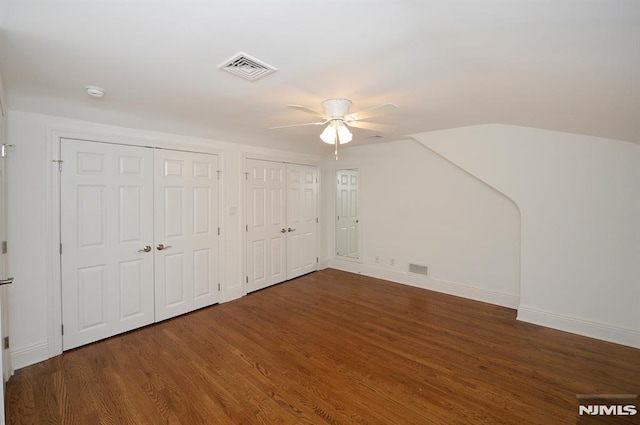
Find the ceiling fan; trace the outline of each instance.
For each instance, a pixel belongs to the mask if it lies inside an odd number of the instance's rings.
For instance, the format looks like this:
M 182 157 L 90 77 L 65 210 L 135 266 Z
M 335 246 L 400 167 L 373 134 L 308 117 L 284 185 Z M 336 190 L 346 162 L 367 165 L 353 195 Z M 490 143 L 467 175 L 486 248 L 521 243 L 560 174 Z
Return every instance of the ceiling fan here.
M 287 105 L 288 107 L 320 117 L 322 121 L 272 127 L 269 129 L 275 129 L 304 126 L 317 125 L 327 125 L 320 135 L 321 140 L 326 143 L 335 145 L 336 149 L 336 157 L 338 144 L 344 144 L 350 142 L 353 137 L 348 127 L 358 128 L 375 131 L 386 132 L 393 130 L 395 126 L 385 124 L 366 122 L 367 119 L 389 113 L 400 109 L 395 104 L 389 103 L 376 106 L 358 112 L 348 113 L 352 103 L 349 99 L 333 98 L 322 102 L 324 113 L 318 112 L 308 107 L 300 105 Z

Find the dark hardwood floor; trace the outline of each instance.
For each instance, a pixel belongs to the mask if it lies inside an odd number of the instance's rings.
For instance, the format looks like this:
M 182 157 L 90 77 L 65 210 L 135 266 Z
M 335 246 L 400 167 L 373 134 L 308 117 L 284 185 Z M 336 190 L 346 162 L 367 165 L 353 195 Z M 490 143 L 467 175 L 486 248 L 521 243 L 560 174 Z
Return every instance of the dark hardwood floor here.
M 576 394 L 640 394 L 640 350 L 515 321 L 513 310 L 329 269 L 272 287 L 239 299 L 69 351 L 55 358 L 17 371 L 7 386 L 7 424 L 357 424 L 575 424 L 578 418 Z

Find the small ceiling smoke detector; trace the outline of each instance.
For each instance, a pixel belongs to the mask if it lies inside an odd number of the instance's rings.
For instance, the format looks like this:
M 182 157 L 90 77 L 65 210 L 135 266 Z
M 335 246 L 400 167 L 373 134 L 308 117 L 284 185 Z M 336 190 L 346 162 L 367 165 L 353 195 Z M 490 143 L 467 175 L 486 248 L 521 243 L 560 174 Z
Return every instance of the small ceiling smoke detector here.
M 241 77 L 250 81 L 255 81 L 277 71 L 277 68 L 267 64 L 243 52 L 239 52 L 217 66 L 218 68 L 225 71 Z
M 98 98 L 102 98 L 105 94 L 105 90 L 102 88 L 95 86 L 86 86 L 85 89 L 87 94 L 92 97 Z

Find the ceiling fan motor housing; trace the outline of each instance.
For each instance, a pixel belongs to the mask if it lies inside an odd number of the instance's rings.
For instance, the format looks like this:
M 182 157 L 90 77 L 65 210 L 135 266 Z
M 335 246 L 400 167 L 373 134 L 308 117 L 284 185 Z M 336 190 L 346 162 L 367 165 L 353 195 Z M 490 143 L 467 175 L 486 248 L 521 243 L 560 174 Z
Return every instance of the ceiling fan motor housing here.
M 330 117 L 344 117 L 348 114 L 350 107 L 352 103 L 349 99 L 329 99 L 322 102 L 322 104 L 325 114 Z

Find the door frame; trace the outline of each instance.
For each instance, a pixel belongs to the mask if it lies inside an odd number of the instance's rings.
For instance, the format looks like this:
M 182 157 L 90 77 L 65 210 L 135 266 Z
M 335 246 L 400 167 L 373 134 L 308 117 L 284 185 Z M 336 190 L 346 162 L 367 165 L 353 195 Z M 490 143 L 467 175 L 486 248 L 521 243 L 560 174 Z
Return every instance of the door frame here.
M 213 148 L 203 140 L 178 136 L 174 139 L 170 139 L 165 136 L 151 137 L 144 135 L 139 137 L 121 133 L 86 131 L 51 127 L 47 129 L 46 176 L 46 202 L 47 224 L 45 238 L 48 253 L 45 266 L 47 279 L 46 285 L 48 328 L 47 335 L 46 354 L 46 358 L 51 358 L 62 353 L 62 291 L 60 246 L 61 240 L 60 211 L 60 181 L 59 162 L 61 151 L 61 139 L 74 139 L 93 142 L 202 153 L 218 155 L 219 160 L 218 167 L 220 172 L 218 212 L 220 219 L 221 233 L 219 243 L 220 248 L 225 246 L 224 213 L 226 206 L 223 194 L 225 185 L 224 160 L 224 151 L 218 148 Z M 219 257 L 221 288 L 220 298 L 223 299 L 225 287 L 225 256 L 224 249 L 219 249 Z M 45 356 L 44 351 L 32 352 L 33 360 L 38 361 Z M 180 142 L 179 139 L 187 139 L 189 142 Z
M 283 152 L 282 155 L 275 155 L 245 151 L 241 156 L 241 197 L 240 196 L 241 216 L 242 248 L 242 257 L 241 261 L 242 267 L 242 296 L 247 295 L 247 284 L 245 278 L 248 272 L 247 265 L 247 240 L 245 228 L 248 224 L 246 218 L 247 205 L 246 194 L 246 181 L 245 177 L 248 172 L 246 168 L 246 161 L 250 159 L 275 162 L 287 164 L 294 164 L 312 166 L 316 167 L 317 173 L 318 185 L 316 195 L 316 200 L 318 220 L 316 248 L 318 253 L 319 261 L 316 266 L 316 270 L 320 270 L 324 268 L 324 261 L 321 248 L 322 247 L 323 207 L 321 202 L 322 196 L 322 182 L 323 180 L 321 176 L 322 170 L 321 162 L 314 158 L 308 157 L 302 154 L 288 153 Z

